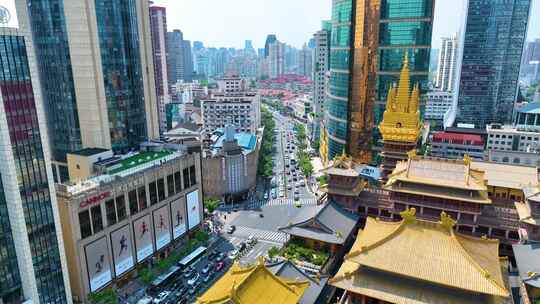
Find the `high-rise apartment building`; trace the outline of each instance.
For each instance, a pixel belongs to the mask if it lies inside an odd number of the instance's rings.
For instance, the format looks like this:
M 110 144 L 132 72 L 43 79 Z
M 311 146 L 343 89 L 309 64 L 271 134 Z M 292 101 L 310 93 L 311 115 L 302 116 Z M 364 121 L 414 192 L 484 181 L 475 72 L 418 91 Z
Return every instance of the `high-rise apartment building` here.
M 275 34 L 268 34 L 266 40 L 265 44 L 264 53 L 265 57 L 268 57 L 269 55 L 270 49 L 270 45 L 278 40 Z
M 2 68 L 0 75 L 0 258 L 0 303 L 72 303 L 64 250 L 49 153 L 49 142 L 47 136 L 43 106 L 41 99 L 40 85 L 32 41 L 27 31 L 4 28 L 0 28 L 0 64 Z
M 448 92 L 453 91 L 455 77 L 456 65 L 457 38 L 454 36 L 450 38 L 444 37 L 443 36 L 440 50 L 439 57 L 435 87 L 442 91 Z
M 202 100 L 203 131 L 207 134 L 211 134 L 219 129 L 223 129 L 228 125 L 234 126 L 235 132 L 240 132 L 256 134 L 261 125 L 261 115 L 260 109 L 261 103 L 260 96 L 254 91 L 249 90 L 247 81 L 235 75 L 220 78 L 217 82 L 219 88 L 211 94 L 210 98 Z
M 378 23 L 380 4 L 380 0 L 333 0 L 332 28 L 330 50 L 330 78 L 326 98 L 324 120 L 321 131 L 321 142 L 320 153 L 323 161 L 331 160 L 336 156 L 345 153 L 350 155 L 357 161 L 363 163 L 369 162 L 371 158 L 371 134 L 373 126 L 373 107 L 375 96 L 376 57 L 378 38 Z
M 192 82 L 194 69 L 193 59 L 192 55 L 191 46 L 191 42 L 188 40 L 184 40 L 182 45 L 183 51 L 182 53 L 184 62 L 184 78 L 183 78 L 185 82 Z
M 150 9 L 150 19 L 153 55 L 155 84 L 157 99 L 157 104 L 160 132 L 162 135 L 166 130 L 166 125 L 165 106 L 170 102 L 170 98 L 167 67 L 167 32 L 166 9 L 165 7 L 153 6 Z
M 428 92 L 428 77 L 429 71 L 433 21 L 435 0 L 381 0 L 379 27 L 379 40 L 377 62 L 377 92 L 375 112 L 375 124 L 380 124 L 384 111 L 388 93 L 391 87 L 398 82 L 404 54 L 408 52 L 411 82 L 420 84 L 420 94 Z
M 167 59 L 168 71 L 168 79 L 171 86 L 176 84 L 176 82 L 183 79 L 184 69 L 184 61 L 180 58 L 182 58 L 183 48 L 183 33 L 179 30 L 175 30 L 167 33 L 167 39 L 168 55 Z
M 305 45 L 304 45 L 302 49 L 298 51 L 298 74 L 305 76 L 310 79 L 312 78 L 313 70 L 313 50 Z
M 315 46 L 313 60 L 313 73 L 312 78 L 314 83 L 313 94 L 313 111 L 314 113 L 312 125 L 312 133 L 311 137 L 313 143 L 320 138 L 320 125 L 324 112 L 324 103 L 326 96 L 326 73 L 328 72 L 329 66 L 330 35 L 331 27 L 330 30 L 326 29 L 321 29 L 314 34 Z
M 284 59 L 285 49 L 285 44 L 279 41 L 275 41 L 269 45 L 269 53 L 267 58 L 268 62 L 269 70 L 269 78 L 277 78 L 285 73 L 285 63 Z
M 159 132 L 150 29 L 148 1 L 92 0 L 69 1 L 57 0 L 22 0 L 16 2 L 20 28 L 32 30 L 49 132 L 56 179 L 67 177 L 66 153 L 88 147 L 97 147 L 111 149 L 116 152 L 124 152 L 137 147 L 141 141 L 158 137 Z
M 518 80 L 523 46 L 526 36 L 531 0 L 523 0 L 493 1 L 478 0 L 467 0 L 466 7 L 462 37 L 461 54 L 458 89 L 456 123 L 470 123 L 482 128 L 487 124 L 494 122 L 506 123 L 511 121 L 518 89 Z

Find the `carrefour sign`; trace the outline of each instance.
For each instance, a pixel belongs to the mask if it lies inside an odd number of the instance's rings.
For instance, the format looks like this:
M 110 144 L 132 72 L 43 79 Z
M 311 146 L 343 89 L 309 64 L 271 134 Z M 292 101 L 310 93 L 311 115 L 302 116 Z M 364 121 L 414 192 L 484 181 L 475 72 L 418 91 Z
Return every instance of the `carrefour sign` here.
M 96 204 L 107 198 L 111 196 L 111 192 L 109 191 L 107 191 L 91 197 L 81 202 L 79 206 L 81 209 L 86 207 L 92 205 Z

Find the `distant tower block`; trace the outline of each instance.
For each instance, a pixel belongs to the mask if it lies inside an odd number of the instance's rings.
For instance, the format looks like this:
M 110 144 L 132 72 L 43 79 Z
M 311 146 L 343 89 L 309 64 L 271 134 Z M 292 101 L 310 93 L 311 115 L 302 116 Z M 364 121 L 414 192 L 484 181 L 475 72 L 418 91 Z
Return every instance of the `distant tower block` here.
M 382 168 L 383 172 L 382 177 L 383 181 L 387 181 L 387 176 L 392 173 L 398 161 L 407 160 L 410 152 L 415 153 L 418 139 L 420 133 L 421 125 L 419 109 L 419 98 L 420 94 L 418 84 L 415 85 L 411 93 L 410 80 L 410 73 L 408 63 L 408 56 L 406 53 L 405 56 L 398 86 L 393 86 L 389 91 L 386 105 L 386 109 L 383 116 L 383 120 L 379 126 L 383 139 L 383 144 L 382 155 L 383 159 Z

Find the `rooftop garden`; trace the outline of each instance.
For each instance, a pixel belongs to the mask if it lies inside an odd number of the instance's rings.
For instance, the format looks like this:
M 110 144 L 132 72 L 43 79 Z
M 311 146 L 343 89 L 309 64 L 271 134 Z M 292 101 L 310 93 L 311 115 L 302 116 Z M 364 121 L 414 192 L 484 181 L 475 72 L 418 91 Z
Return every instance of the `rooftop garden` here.
M 305 247 L 302 243 L 291 240 L 281 251 L 281 255 L 288 259 L 293 260 L 308 262 L 318 266 L 322 266 L 326 262 L 329 257 L 329 254 L 325 252 L 317 251 L 313 249 Z
M 125 170 L 130 169 L 143 164 L 159 159 L 171 154 L 173 152 L 167 151 L 162 151 L 158 152 L 142 152 L 135 155 L 122 160 L 117 164 L 111 167 L 109 171 L 110 174 L 114 174 Z

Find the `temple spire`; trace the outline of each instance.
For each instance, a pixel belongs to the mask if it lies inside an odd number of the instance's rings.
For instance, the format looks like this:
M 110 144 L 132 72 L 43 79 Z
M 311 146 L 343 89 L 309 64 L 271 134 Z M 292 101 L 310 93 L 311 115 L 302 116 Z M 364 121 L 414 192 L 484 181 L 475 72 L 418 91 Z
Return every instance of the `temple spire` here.
M 402 112 L 408 112 L 407 109 L 409 105 L 409 101 L 410 97 L 409 93 L 410 91 L 410 73 L 408 61 L 408 52 L 405 52 L 402 69 L 400 75 L 399 84 L 397 90 L 396 101 L 396 105 L 397 111 Z

